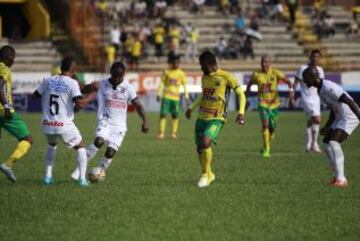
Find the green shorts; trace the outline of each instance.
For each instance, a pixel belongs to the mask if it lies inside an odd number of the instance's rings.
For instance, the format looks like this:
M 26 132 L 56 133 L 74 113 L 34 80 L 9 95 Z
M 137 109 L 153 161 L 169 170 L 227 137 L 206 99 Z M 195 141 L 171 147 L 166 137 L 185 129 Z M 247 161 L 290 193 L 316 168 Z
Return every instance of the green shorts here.
M 275 129 L 276 127 L 279 113 L 278 108 L 268 109 L 270 108 L 259 106 L 258 109 L 259 115 L 261 120 L 267 120 L 270 128 Z
M 161 105 L 160 114 L 164 114 L 165 115 L 170 113 L 170 114 L 174 116 L 178 116 L 178 115 L 180 111 L 180 101 L 178 100 L 171 100 L 163 97 Z
M 30 133 L 26 124 L 19 115 L 15 112 L 13 113 L 12 114 L 12 118 L 10 119 L 5 119 L 3 115 L 4 114 L 1 114 L 0 119 L 0 129 L 2 128 L 4 129 L 19 140 L 20 140 L 30 135 Z
M 212 142 L 216 144 L 217 140 L 217 137 L 222 129 L 224 124 L 224 121 L 220 120 L 207 120 L 197 119 L 195 126 L 195 138 L 196 144 L 199 148 L 202 144 L 202 140 L 204 136 L 207 136 L 211 138 Z

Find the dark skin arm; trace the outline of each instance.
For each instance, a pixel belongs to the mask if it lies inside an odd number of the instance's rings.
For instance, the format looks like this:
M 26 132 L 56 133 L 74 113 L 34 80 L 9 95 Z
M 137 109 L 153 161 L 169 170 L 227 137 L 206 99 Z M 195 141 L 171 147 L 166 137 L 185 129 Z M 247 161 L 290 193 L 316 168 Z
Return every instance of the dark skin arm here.
M 333 123 L 335 119 L 335 115 L 332 109 L 330 111 L 329 117 L 327 122 L 323 128 L 321 128 L 320 133 L 320 135 L 326 135 L 332 123 Z
M 7 87 L 6 82 L 0 75 L 0 102 L 4 107 L 7 103 L 8 105 L 8 102 L 6 98 L 6 89 Z M 4 117 L 7 119 L 11 119 L 12 115 L 11 113 L 11 109 L 9 108 L 4 108 Z
M 339 103 L 340 102 L 347 104 L 355 115 L 356 115 L 359 120 L 360 120 L 360 110 L 358 105 L 350 98 L 345 94 L 342 94 L 339 99 Z
M 90 102 L 94 99 L 96 98 L 96 94 L 94 91 L 93 93 L 85 95 L 85 97 L 84 98 L 80 97 L 78 97 L 74 98 L 75 107 L 74 108 L 75 111 L 78 111 L 84 107 Z
M 139 98 L 136 98 L 130 102 L 134 105 L 138 114 L 141 118 L 143 122 L 142 125 L 141 131 L 144 133 L 147 133 L 149 130 L 148 124 L 146 116 L 145 111 L 142 105 L 138 99 Z
M 83 94 L 88 94 L 93 92 L 97 92 L 97 91 L 99 87 L 99 82 L 97 81 L 94 82 L 86 85 L 82 84 L 79 83 L 79 85 L 80 89 Z

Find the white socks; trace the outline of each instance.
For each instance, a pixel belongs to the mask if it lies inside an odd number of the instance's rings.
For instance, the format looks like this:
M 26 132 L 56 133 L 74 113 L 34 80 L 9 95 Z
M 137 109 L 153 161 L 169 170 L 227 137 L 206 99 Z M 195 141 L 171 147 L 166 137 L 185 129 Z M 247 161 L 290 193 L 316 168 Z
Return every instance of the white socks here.
M 45 176 L 48 177 L 52 177 L 52 173 L 53 165 L 56 155 L 56 151 L 57 147 L 55 146 L 48 145 L 47 148 L 47 150 L 45 156 Z
M 87 160 L 86 149 L 84 148 L 79 148 L 77 151 L 77 161 L 80 174 L 79 176 L 79 180 L 84 179 L 86 178 Z
M 89 145 L 86 149 L 86 153 L 88 161 L 90 161 L 97 153 L 99 149 L 93 144 L 93 143 Z
M 317 141 L 319 134 L 320 125 L 318 124 L 312 124 L 311 126 L 307 126 L 305 133 L 306 141 L 306 150 L 309 151 L 313 149 L 317 150 L 318 148 L 319 150 L 319 146 Z
M 103 169 L 104 170 L 105 170 L 110 166 L 112 159 L 107 159 L 109 158 L 104 157 L 101 161 L 99 165 L 99 167 Z
M 306 150 L 309 151 L 311 150 L 312 140 L 312 126 L 307 126 L 306 130 L 305 131 L 306 146 Z
M 331 164 L 332 169 L 337 180 L 343 181 L 345 179 L 344 172 L 344 155 L 340 143 L 335 141 L 331 141 L 327 144 L 325 144 L 325 148 L 327 156 Z

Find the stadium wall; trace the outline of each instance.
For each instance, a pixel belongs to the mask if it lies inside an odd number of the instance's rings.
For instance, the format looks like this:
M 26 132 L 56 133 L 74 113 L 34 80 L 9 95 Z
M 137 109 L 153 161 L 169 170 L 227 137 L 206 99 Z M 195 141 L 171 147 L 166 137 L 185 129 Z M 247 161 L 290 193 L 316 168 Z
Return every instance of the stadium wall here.
M 51 76 L 50 72 L 46 72 L 22 73 L 18 72 L 13 74 L 13 85 L 14 103 L 16 110 L 23 111 L 37 112 L 41 111 L 41 107 L 40 102 L 32 99 L 31 94 L 40 84 L 43 78 Z M 160 81 L 160 73 L 128 73 L 126 76 L 126 80 L 134 86 L 143 104 L 146 111 L 159 111 L 160 107 L 158 102 L 156 100 L 156 93 L 157 87 Z M 327 73 L 326 78 L 335 82 L 343 86 L 352 96 L 360 106 L 360 72 L 344 72 L 342 73 Z M 195 98 L 197 94 L 201 92 L 200 84 L 201 82 L 201 73 L 187 73 L 188 77 L 188 85 L 187 87 L 190 94 L 190 97 Z M 280 83 L 279 90 L 282 103 L 280 108 L 285 108 L 287 104 L 288 86 L 284 83 Z M 109 76 L 99 73 L 84 73 L 85 83 L 90 83 L 96 80 L 100 80 Z M 249 80 L 251 72 L 235 72 L 234 74 L 237 78 L 244 89 Z M 253 91 L 251 95 L 248 99 L 250 109 L 253 109 L 257 107 L 256 88 L 252 88 Z M 234 96 L 232 96 L 229 103 L 229 109 L 234 110 L 237 104 Z M 88 106 L 87 110 L 96 110 L 98 105 L 94 102 Z M 295 108 L 300 109 L 300 100 L 298 99 Z M 293 73 L 287 73 L 291 80 L 295 77 Z M 297 91 L 297 95 L 299 95 L 299 91 Z

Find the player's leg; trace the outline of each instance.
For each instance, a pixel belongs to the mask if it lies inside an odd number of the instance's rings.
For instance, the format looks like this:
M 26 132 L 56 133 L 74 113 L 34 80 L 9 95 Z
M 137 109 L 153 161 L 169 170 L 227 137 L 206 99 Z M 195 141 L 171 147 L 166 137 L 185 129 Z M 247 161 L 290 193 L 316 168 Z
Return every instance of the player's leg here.
M 269 125 L 270 143 L 270 149 L 271 147 L 271 143 L 275 138 L 275 132 L 277 124 L 279 113 L 278 108 L 274 108 L 270 110 L 269 111 L 269 119 L 268 123 Z
M 110 135 L 107 148 L 103 158 L 100 162 L 98 166 L 99 167 L 104 171 L 109 167 L 112 161 L 115 154 L 120 147 L 122 143 L 125 136 L 125 132 L 121 132 L 114 130 L 112 130 L 112 134 Z
M 172 124 L 171 137 L 172 139 L 176 139 L 177 137 L 177 132 L 179 124 L 179 120 L 178 117 L 180 109 L 180 102 L 178 101 L 172 101 L 171 110 L 172 120 Z
M 311 137 L 312 135 L 311 142 L 311 150 L 316 153 L 320 153 L 321 151 L 318 144 L 318 139 L 320 127 L 321 118 L 320 115 L 315 115 L 317 116 L 312 116 L 310 120 L 311 124 Z
M 260 107 L 259 105 L 258 110 L 261 121 L 262 126 L 262 130 L 263 146 L 262 153 L 264 157 L 270 157 L 270 139 L 269 120 L 269 109 L 264 107 Z
M 344 174 L 344 155 L 341 147 L 341 143 L 345 141 L 349 135 L 348 133 L 341 129 L 330 129 L 323 140 L 327 157 L 328 157 L 331 167 L 334 173 L 334 177 L 330 183 L 335 186 L 342 187 L 347 186 L 347 180 Z
M 54 162 L 55 161 L 57 146 L 57 135 L 46 135 L 48 144 L 44 160 L 45 168 L 45 172 L 43 181 L 44 185 L 52 185 L 53 183 L 53 174 L 52 174 Z
M 307 125 L 305 131 L 305 147 L 307 152 L 311 151 L 311 146 L 313 142 L 312 127 L 312 123 L 311 119 L 308 119 L 307 121 Z
M 100 148 L 106 143 L 106 139 L 100 136 L 96 136 L 94 142 L 87 146 L 86 150 L 88 161 L 90 161 L 97 153 Z
M 166 126 L 166 114 L 170 112 L 170 103 L 168 99 L 163 98 L 161 104 L 160 115 L 159 124 L 159 128 L 158 139 L 164 139 L 164 135 Z
M 0 170 L 7 176 L 8 180 L 12 182 L 16 182 L 16 177 L 12 169 L 12 168 L 16 161 L 20 159 L 27 153 L 31 146 L 33 141 L 27 126 L 20 116 L 16 113 L 12 113 L 14 114 L 10 120 L 1 117 L 0 122 L 0 127 L 4 128 L 8 132 L 19 140 L 19 142 L 17 146 L 13 152 L 10 156 L 5 162 L 0 165 Z

